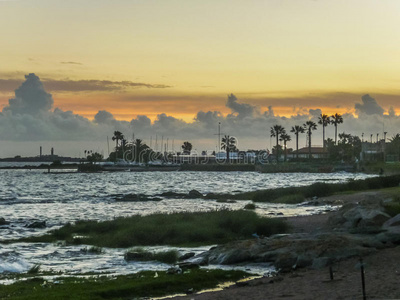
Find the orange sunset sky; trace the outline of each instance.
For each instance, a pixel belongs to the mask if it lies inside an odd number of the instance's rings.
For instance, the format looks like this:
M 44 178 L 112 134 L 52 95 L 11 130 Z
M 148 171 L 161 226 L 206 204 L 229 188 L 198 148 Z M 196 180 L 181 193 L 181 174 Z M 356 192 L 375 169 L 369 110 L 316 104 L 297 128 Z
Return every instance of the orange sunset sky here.
M 386 110 L 391 106 L 400 111 L 399 97 L 400 51 L 399 19 L 400 2 L 395 0 L 314 1 L 310 0 L 220 1 L 184 1 L 180 0 L 162 1 L 95 1 L 13 0 L 0 2 L 1 49 L 0 92 L 0 106 L 6 106 L 14 91 L 23 80 L 23 75 L 33 72 L 41 78 L 47 90 L 53 95 L 55 106 L 91 118 L 100 108 L 109 111 L 118 119 L 129 120 L 138 114 L 147 114 L 152 120 L 161 111 L 190 122 L 198 110 L 215 110 L 228 113 L 224 105 L 227 94 L 232 92 L 243 101 L 257 105 L 263 110 L 272 105 L 276 114 L 291 115 L 303 109 L 320 108 L 326 113 L 354 111 L 354 102 L 359 101 L 361 94 L 371 93 Z M 101 86 L 101 81 L 109 81 L 108 87 Z
M 265 147 L 268 129 L 274 122 L 292 126 L 297 121 L 296 116 L 315 118 L 311 111 L 320 109 L 325 114 L 341 113 L 355 120 L 345 122 L 341 130 L 359 135 L 363 132 L 395 134 L 400 122 L 400 1 L 394 0 L 195 0 L 84 0 L 0 0 L 0 30 L 1 34 L 0 61 L 0 139 L 20 141 L 84 140 L 91 135 L 96 142 L 120 126 L 125 132 L 132 131 L 149 139 L 154 135 L 170 134 L 171 139 L 209 139 L 208 147 L 215 147 L 214 135 L 218 121 L 223 120 L 224 129 L 238 132 L 248 140 L 246 147 Z M 9 102 L 30 72 L 39 77 L 45 91 L 52 95 L 51 108 L 45 107 L 46 117 L 31 114 L 30 118 L 22 118 L 8 109 Z M 245 117 L 227 105 L 227 96 L 231 92 L 237 97 L 239 106 L 249 112 Z M 362 124 L 355 106 L 366 93 L 372 97 L 362 108 L 371 118 L 362 118 Z M 101 131 L 95 117 L 100 110 L 112 113 L 112 119 L 105 120 Z M 257 130 L 248 130 L 254 125 L 249 117 L 275 117 L 266 121 L 258 120 Z M 105 151 L 103 145 L 74 146 L 73 153 L 80 153 L 82 147 L 91 147 Z M 3 142 L 4 155 L 14 154 L 15 145 L 6 146 Z M 211 112 L 203 121 L 196 117 L 199 111 Z M 119 121 L 138 120 L 132 123 L 115 123 L 113 118 Z M 321 137 L 316 133 L 315 143 L 322 144 Z M 376 111 L 381 119 L 372 118 Z M 147 116 L 139 121 L 138 116 Z M 17 135 L 8 134 L 15 130 Z M 31 145 L 36 149 L 39 144 Z

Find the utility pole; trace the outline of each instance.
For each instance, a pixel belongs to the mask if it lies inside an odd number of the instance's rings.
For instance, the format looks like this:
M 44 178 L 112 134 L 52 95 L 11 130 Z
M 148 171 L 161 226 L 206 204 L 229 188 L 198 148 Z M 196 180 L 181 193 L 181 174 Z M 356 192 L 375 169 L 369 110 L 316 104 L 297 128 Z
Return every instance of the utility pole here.
M 221 152 L 221 135 L 223 135 L 223 133 L 221 133 L 221 122 L 218 122 L 218 134 L 213 134 L 218 136 L 218 147 L 217 145 L 218 152 Z

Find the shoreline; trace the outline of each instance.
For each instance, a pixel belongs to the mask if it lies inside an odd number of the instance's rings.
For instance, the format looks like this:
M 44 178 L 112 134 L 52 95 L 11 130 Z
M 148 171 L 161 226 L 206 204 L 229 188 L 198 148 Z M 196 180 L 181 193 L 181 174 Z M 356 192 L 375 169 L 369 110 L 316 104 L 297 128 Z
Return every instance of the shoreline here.
M 277 299 L 281 298 L 298 299 L 363 299 L 360 262 L 360 256 L 353 256 L 344 259 L 340 259 L 332 264 L 333 280 L 331 280 L 329 267 L 327 266 L 321 268 L 303 267 L 284 272 L 279 272 L 275 277 L 265 277 L 249 281 L 245 283 L 239 283 L 219 291 L 214 291 L 201 294 L 197 294 L 171 298 L 173 299 L 197 299 L 201 300 L 228 299 Z M 375 298 L 396 299 L 400 298 L 400 287 L 398 283 L 400 276 L 400 266 L 396 263 L 400 258 L 400 247 L 398 243 L 381 249 L 377 248 L 369 254 L 361 255 L 365 268 L 364 272 L 366 284 L 366 295 L 368 299 Z M 305 234 L 322 233 L 332 231 L 328 224 L 329 218 L 333 216 L 336 212 L 326 212 L 328 213 L 306 216 L 285 217 L 291 229 L 291 234 Z M 346 205 L 354 205 L 368 198 L 374 197 L 378 201 L 385 197 L 378 191 L 369 191 L 348 195 L 336 195 L 320 198 L 319 201 L 337 202 L 341 201 Z

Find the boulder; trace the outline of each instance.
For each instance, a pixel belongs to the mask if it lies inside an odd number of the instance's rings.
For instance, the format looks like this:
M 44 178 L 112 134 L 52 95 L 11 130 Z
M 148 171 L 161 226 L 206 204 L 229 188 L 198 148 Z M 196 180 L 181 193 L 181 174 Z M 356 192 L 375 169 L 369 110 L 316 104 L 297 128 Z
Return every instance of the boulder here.
M 193 252 L 188 252 L 186 253 L 181 256 L 180 256 L 178 260 L 181 261 L 182 261 L 186 260 L 195 256 L 195 253 Z
M 198 191 L 194 189 L 190 191 L 189 190 L 188 197 L 191 198 L 202 198 L 204 197 L 203 194 Z
M 400 226 L 400 214 L 397 215 L 386 221 L 383 225 L 383 227 Z
M 127 194 L 121 198 L 117 198 L 116 201 L 127 202 L 139 202 L 156 201 L 161 201 L 162 199 L 158 197 L 153 197 L 143 194 Z
M 3 225 L 7 225 L 10 223 L 8 222 L 2 217 L 0 217 L 0 226 Z
M 179 265 L 178 266 L 182 269 L 184 270 L 189 269 L 197 269 L 201 266 L 199 264 L 191 262 L 181 262 L 177 264 Z
M 35 221 L 31 223 L 26 225 L 27 228 L 46 228 L 46 221 Z
M 356 205 L 352 204 L 343 206 L 339 211 L 329 218 L 329 224 L 333 226 L 338 226 L 344 229 L 358 229 L 365 230 L 363 229 L 373 228 L 377 229 L 381 227 L 386 221 L 390 219 L 389 215 L 382 211 L 383 208 L 370 203 L 366 201 L 366 206 Z
M 173 267 L 172 267 L 167 270 L 167 274 L 182 274 L 182 269 L 179 267 L 175 266 Z

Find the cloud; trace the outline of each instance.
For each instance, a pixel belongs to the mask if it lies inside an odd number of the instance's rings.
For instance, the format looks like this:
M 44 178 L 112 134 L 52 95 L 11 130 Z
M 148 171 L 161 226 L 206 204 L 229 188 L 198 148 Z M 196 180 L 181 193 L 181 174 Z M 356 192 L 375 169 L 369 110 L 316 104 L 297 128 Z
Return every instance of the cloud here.
M 137 88 L 160 89 L 168 88 L 171 86 L 160 84 L 155 84 L 141 83 L 129 81 L 119 81 L 97 80 L 61 80 L 47 79 L 43 81 L 46 88 L 51 91 L 68 92 L 80 92 L 103 91 L 120 91 L 129 88 Z
M 9 99 L 9 106 L 5 107 L 2 111 L 9 111 L 14 114 L 37 114 L 40 112 L 47 111 L 51 109 L 54 102 L 51 94 L 47 93 L 44 89 L 43 85 L 38 76 L 33 73 L 29 73 L 31 74 L 25 76 L 26 80 L 20 87 L 15 90 L 15 98 Z
M 316 118 L 320 116 L 322 113 L 321 109 L 309 109 L 309 113 L 312 117 Z
M 372 98 L 369 94 L 365 94 L 367 95 L 362 96 L 362 104 L 358 103 L 355 104 L 355 108 L 358 115 L 362 114 L 371 115 L 375 114 L 380 115 L 384 114 L 384 109 L 378 104 L 374 98 Z
M 107 92 L 122 91 L 128 89 L 136 89 L 140 88 L 155 89 L 162 89 L 169 88 L 172 86 L 161 84 L 154 84 L 126 81 L 93 80 L 61 80 L 49 78 L 46 78 L 41 81 L 46 90 L 53 92 L 94 92 L 98 91 L 103 92 Z M 9 79 L 0 79 L 0 92 L 8 92 L 12 91 L 22 83 L 20 79 L 11 78 Z
M 229 116 L 232 117 L 237 116 L 238 119 L 242 119 L 248 117 L 252 117 L 257 110 L 256 106 L 244 103 L 239 103 L 238 100 L 234 94 L 230 94 L 227 99 L 226 106 L 232 110 L 232 114 Z
M 116 122 L 114 121 L 116 121 L 114 117 L 110 112 L 103 110 L 99 111 L 98 112 L 94 117 L 94 122 L 100 124 L 111 124 Z
M 61 64 L 74 65 L 83 65 L 83 64 L 79 62 L 67 61 L 65 62 L 60 62 Z
M 217 139 L 215 135 L 218 129 L 218 124 L 221 123 L 221 133 L 237 137 L 240 142 L 240 149 L 272 147 L 274 142 L 270 138 L 270 127 L 276 124 L 282 125 L 289 134 L 291 126 L 304 124 L 308 119 L 318 117 L 322 110 L 318 108 L 308 110 L 298 109 L 296 115 L 289 117 L 275 115 L 272 105 L 264 106 L 268 108 L 263 111 L 257 105 L 240 102 L 235 95 L 231 94 L 227 97 L 226 106 L 231 112 L 224 114 L 217 110 L 211 111 L 198 111 L 195 115 L 192 122 L 187 122 L 166 113 L 159 113 L 153 123 L 147 115 L 139 115 L 132 117 L 130 122 L 117 120 L 109 110 L 99 110 L 92 121 L 71 111 L 54 108 L 52 95 L 46 91 L 40 79 L 34 74 L 29 74 L 21 85 L 15 89 L 15 97 L 10 99 L 9 103 L 0 114 L 0 138 L 3 147 L 6 141 L 61 141 L 71 141 L 76 153 L 76 149 L 82 149 L 84 144 L 90 141 L 99 143 L 106 151 L 106 136 L 110 136 L 116 130 L 122 131 L 126 137 L 131 138 L 133 132 L 137 138 L 147 139 L 164 136 L 164 142 L 168 138 L 178 143 L 183 140 L 190 140 L 198 150 L 215 149 Z M 395 135 L 400 127 L 400 119 L 392 107 L 387 114 L 363 114 L 362 118 L 357 118 L 351 112 L 343 115 L 344 123 L 339 125 L 338 132 L 345 132 L 359 135 L 363 132 L 367 136 L 388 130 L 389 137 Z M 376 112 L 383 112 L 378 103 L 371 97 L 362 96 L 363 103 L 357 106 L 360 112 L 371 108 L 372 102 Z M 313 136 L 313 144 L 322 146 L 322 131 L 319 125 Z M 333 138 L 334 126 L 328 126 L 325 133 L 327 137 Z M 301 135 L 299 144 L 301 148 L 305 146 L 305 135 Z M 296 143 L 293 135 L 291 144 Z

